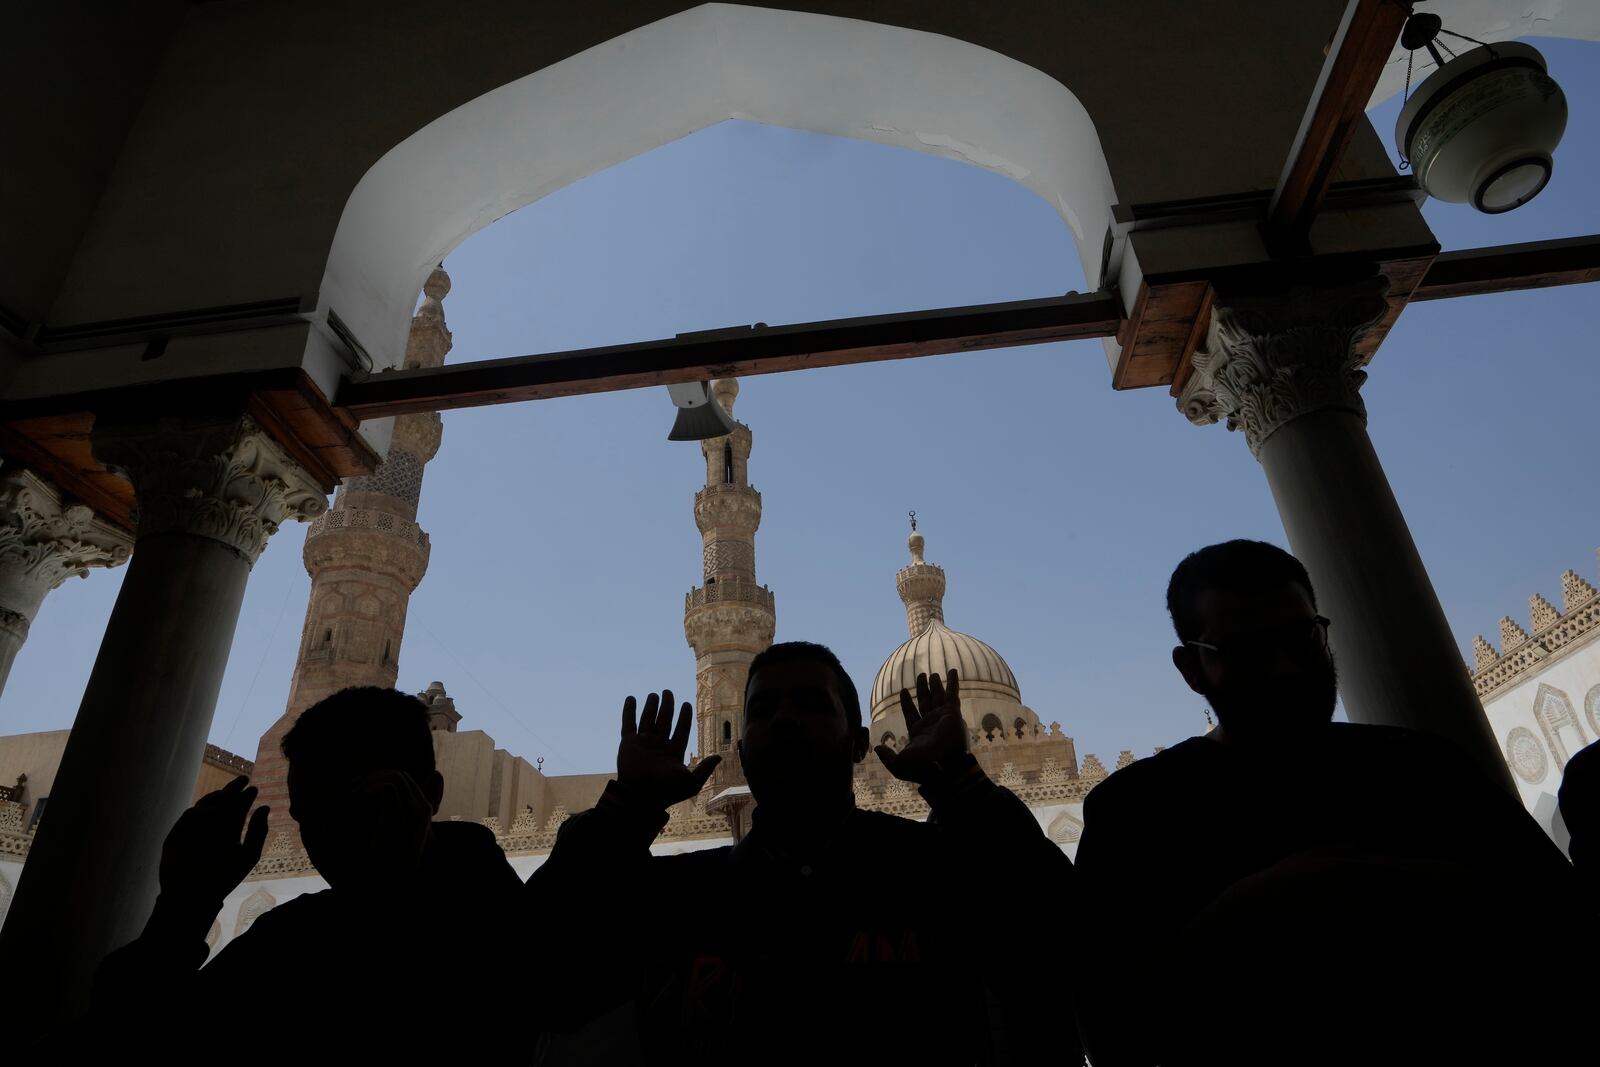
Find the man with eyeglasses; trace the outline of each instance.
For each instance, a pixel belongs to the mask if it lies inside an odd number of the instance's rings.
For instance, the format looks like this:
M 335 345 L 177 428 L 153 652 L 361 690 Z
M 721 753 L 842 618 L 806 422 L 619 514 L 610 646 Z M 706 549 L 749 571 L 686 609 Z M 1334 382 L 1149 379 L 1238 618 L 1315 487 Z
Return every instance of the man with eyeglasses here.
M 1178 639 L 1172 664 L 1216 714 L 1217 727 L 1115 773 L 1088 795 L 1077 864 L 1087 902 L 1093 951 L 1107 964 L 1079 991 L 1080 1026 L 1095 1066 L 1274 1063 L 1479 1062 L 1498 1035 L 1483 1032 L 1481 1020 L 1514 1009 L 1525 983 L 1507 979 L 1543 957 L 1542 944 L 1517 943 L 1496 928 L 1524 909 L 1574 899 L 1571 867 L 1523 808 L 1446 740 L 1389 727 L 1333 722 L 1338 678 L 1324 618 L 1304 566 L 1282 549 L 1257 541 L 1232 541 L 1195 551 L 1174 570 L 1166 598 Z M 1526 1055 L 1540 1036 L 1518 1030 L 1517 1062 L 1563 1062 Z

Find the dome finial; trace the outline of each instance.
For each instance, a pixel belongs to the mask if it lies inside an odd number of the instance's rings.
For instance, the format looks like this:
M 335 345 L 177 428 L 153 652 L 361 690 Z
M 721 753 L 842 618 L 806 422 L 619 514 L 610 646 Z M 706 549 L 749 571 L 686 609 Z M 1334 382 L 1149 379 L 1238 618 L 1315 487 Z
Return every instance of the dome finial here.
M 908 538 L 908 547 L 910 551 L 913 563 L 918 564 L 925 562 L 924 557 L 925 539 L 917 530 L 917 514 L 915 510 L 911 510 L 909 514 L 911 529 L 911 533 Z

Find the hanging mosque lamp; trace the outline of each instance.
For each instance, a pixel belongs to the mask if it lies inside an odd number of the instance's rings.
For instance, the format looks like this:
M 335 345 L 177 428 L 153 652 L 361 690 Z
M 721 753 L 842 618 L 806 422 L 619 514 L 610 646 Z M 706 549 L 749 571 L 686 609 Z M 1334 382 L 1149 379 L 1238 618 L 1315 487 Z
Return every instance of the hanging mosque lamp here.
M 1450 203 L 1469 203 L 1484 213 L 1504 213 L 1529 201 L 1545 187 L 1552 173 L 1552 156 L 1567 123 L 1567 104 L 1562 90 L 1548 74 L 1544 57 L 1533 47 L 1516 41 L 1488 45 L 1443 29 L 1438 15 L 1413 14 L 1402 29 L 1401 45 L 1408 50 L 1407 97 L 1397 122 L 1395 136 L 1403 168 L 1409 165 L 1426 195 Z M 1438 68 L 1411 93 L 1410 76 L 1415 50 L 1425 47 Z M 1437 38 L 1442 34 L 1479 45 L 1458 55 Z M 1451 55 L 1447 61 L 1439 52 L 1442 46 Z

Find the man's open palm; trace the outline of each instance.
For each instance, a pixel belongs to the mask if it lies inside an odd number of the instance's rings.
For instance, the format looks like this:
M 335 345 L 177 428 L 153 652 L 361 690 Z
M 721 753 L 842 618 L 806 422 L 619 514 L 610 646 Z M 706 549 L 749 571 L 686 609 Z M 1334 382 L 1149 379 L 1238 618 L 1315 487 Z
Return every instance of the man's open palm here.
M 691 704 L 683 702 L 675 726 L 673 720 L 674 697 L 669 689 L 659 694 L 648 694 L 641 714 L 633 696 L 624 701 L 621 738 L 617 757 L 617 782 L 629 794 L 652 807 L 664 809 L 698 794 L 721 761 L 720 755 L 707 757 L 692 768 L 684 764 L 691 723 Z
M 897 778 L 920 785 L 931 784 L 944 774 L 949 763 L 968 750 L 968 732 L 960 707 L 959 677 L 953 668 L 943 683 L 938 675 L 917 675 L 915 701 L 907 690 L 901 689 L 900 700 L 908 735 L 907 742 L 898 752 L 881 743 L 874 749 L 887 769 Z
M 218 904 L 241 882 L 259 860 L 266 840 L 269 809 L 263 806 L 250 811 L 258 792 L 243 774 L 221 788 L 202 797 L 179 818 L 164 842 L 159 874 L 162 894 L 173 898 Z

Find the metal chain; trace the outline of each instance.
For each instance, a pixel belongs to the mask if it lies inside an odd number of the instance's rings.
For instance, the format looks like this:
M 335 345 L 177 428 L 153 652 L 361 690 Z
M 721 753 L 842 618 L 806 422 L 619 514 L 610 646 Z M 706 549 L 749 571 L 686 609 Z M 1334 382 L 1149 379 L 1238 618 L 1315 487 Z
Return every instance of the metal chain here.
M 1412 71 L 1415 51 L 1408 51 L 1407 62 L 1406 82 L 1403 96 L 1402 109 L 1409 100 L 1409 94 L 1412 77 Z M 1398 169 L 1402 171 L 1409 170 L 1411 165 L 1404 153 L 1404 144 L 1399 146 L 1400 161 Z

